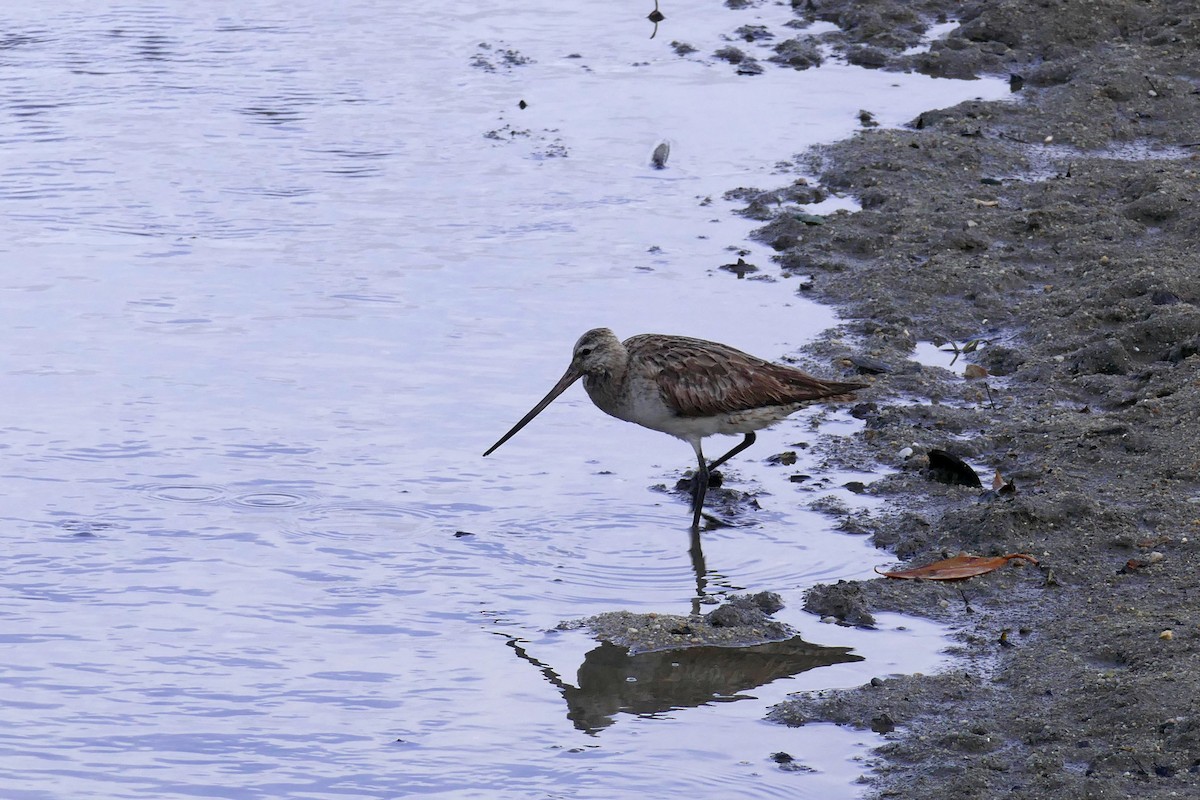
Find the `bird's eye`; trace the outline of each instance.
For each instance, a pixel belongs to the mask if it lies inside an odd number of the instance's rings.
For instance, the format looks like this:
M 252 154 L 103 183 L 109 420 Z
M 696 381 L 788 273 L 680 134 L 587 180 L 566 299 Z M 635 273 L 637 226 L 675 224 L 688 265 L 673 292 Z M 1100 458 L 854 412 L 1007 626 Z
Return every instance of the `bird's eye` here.
M 587 357 L 593 352 L 594 348 L 590 347 L 581 348 L 578 352 L 579 357 Z

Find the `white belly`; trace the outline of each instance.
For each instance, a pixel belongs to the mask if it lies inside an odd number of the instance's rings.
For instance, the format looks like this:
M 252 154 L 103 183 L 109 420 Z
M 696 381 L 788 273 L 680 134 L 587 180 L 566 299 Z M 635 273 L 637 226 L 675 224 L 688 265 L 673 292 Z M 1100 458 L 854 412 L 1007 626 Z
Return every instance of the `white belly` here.
M 783 419 L 800 408 L 800 403 L 786 406 L 773 406 L 739 412 L 703 417 L 674 417 L 658 426 L 646 426 L 687 440 L 716 434 L 733 435 L 750 433 L 767 427 Z
M 612 416 L 689 441 L 695 441 L 714 434 L 735 435 L 750 433 L 767 427 L 785 418 L 800 408 L 802 404 L 793 404 L 782 406 L 771 406 L 730 413 L 699 417 L 681 417 L 655 398 L 647 398 L 641 403 L 635 397 L 632 402 L 610 410 L 605 409 Z

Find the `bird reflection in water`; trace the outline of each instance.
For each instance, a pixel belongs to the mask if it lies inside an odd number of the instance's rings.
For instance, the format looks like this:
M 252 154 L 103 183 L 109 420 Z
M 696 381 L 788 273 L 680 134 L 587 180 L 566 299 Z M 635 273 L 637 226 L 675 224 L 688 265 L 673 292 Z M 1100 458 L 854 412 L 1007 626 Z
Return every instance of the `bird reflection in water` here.
M 631 654 L 628 649 L 605 641 L 586 654 L 577 674 L 577 685 L 568 684 L 552 668 L 527 653 L 520 638 L 508 637 L 508 643 L 519 657 L 538 667 L 547 680 L 560 690 L 567 704 L 567 715 L 576 729 L 593 734 L 613 724 L 617 713 L 651 716 L 673 710 L 749 698 L 743 692 L 819 667 L 861 661 L 863 657 L 851 652 L 851 648 L 814 645 L 797 636 L 786 640 L 745 647 L 705 646 Z

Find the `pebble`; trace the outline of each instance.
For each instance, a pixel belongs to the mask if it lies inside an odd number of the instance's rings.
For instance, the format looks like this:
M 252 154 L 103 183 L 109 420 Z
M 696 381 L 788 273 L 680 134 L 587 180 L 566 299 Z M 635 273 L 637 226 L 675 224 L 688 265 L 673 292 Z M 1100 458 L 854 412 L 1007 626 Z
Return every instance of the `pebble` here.
M 670 147 L 669 143 L 664 141 L 658 144 L 653 151 L 651 158 L 651 162 L 654 167 L 658 169 L 664 169 L 670 153 Z
M 1174 636 L 1173 630 L 1169 629 L 1163 631 L 1159 634 L 1158 638 L 1165 641 L 1169 641 L 1173 640 Z

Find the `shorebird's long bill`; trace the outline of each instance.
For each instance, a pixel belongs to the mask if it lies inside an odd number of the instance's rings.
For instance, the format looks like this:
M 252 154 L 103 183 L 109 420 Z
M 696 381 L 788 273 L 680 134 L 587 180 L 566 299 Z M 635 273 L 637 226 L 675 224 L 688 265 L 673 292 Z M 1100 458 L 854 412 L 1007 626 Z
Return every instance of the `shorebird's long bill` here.
M 482 455 L 486 457 L 516 434 L 572 384 L 581 377 L 582 373 L 572 366 L 566 372 L 558 382 L 539 403 Z

